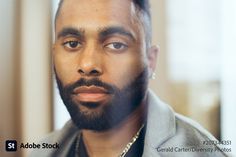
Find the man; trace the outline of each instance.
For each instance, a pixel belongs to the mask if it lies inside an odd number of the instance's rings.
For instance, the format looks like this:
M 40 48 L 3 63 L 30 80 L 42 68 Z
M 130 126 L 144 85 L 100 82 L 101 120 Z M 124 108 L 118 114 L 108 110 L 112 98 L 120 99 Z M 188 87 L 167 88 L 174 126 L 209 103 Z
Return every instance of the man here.
M 61 97 L 69 112 L 72 119 L 59 131 L 53 133 L 43 142 L 50 143 L 59 143 L 59 149 L 41 149 L 34 151 L 31 155 L 35 157 L 77 157 L 134 157 L 185 156 L 189 157 L 194 156 L 212 156 L 216 157 L 227 156 L 221 148 L 217 144 L 208 145 L 204 145 L 204 142 L 215 139 L 208 133 L 196 124 L 182 116 L 174 113 L 172 109 L 158 99 L 148 88 L 148 79 L 152 77 L 155 69 L 158 48 L 155 46 L 151 46 L 151 31 L 150 16 L 148 0 L 63 0 L 60 4 L 55 21 L 55 42 L 53 48 L 53 56 L 55 73 Z

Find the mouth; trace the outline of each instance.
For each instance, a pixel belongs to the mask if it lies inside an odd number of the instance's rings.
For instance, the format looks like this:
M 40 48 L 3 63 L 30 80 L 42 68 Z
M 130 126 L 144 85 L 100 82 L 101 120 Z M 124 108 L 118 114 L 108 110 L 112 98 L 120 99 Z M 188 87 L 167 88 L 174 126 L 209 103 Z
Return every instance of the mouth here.
M 82 87 L 78 87 L 73 90 L 73 94 L 78 101 L 85 102 L 98 102 L 106 100 L 111 94 L 112 93 L 110 93 L 105 89 L 101 87 L 95 86 L 80 86 Z

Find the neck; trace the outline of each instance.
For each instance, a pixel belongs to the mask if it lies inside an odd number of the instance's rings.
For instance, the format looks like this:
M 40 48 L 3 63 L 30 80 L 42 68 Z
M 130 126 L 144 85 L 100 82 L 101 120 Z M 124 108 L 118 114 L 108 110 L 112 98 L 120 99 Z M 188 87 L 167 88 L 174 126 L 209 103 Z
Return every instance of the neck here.
M 126 146 L 138 131 L 144 122 L 146 118 L 146 103 L 142 103 L 132 114 L 117 126 L 109 130 L 102 132 L 97 132 L 89 130 L 82 130 L 82 132 L 84 143 L 86 147 L 88 155 L 91 157 L 104 157 L 119 156 L 120 154 Z

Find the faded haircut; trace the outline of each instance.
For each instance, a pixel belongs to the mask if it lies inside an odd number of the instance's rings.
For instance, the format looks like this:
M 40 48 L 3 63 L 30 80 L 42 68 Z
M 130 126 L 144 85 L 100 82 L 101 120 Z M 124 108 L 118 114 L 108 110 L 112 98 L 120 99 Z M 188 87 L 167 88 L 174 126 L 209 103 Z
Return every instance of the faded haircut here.
M 150 7 L 149 0 L 132 0 L 136 7 L 137 12 L 140 18 L 139 19 L 142 24 L 143 24 L 145 35 L 146 40 L 147 48 L 151 46 L 152 32 L 151 22 L 151 18 Z M 56 21 L 60 13 L 61 8 L 63 4 L 64 0 L 60 0 L 56 14 L 54 23 L 56 24 Z

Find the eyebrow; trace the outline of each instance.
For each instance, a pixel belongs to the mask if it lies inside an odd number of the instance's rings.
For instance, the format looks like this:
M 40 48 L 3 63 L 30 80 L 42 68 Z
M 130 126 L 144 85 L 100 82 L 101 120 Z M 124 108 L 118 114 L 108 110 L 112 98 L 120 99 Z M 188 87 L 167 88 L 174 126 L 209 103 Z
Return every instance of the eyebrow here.
M 65 27 L 67 28 L 63 28 L 59 33 L 58 32 L 57 39 L 71 35 L 74 36 L 82 38 L 84 37 L 84 30 L 82 29 L 78 29 L 71 27 Z
M 126 30 L 125 28 L 116 26 L 112 26 L 110 27 L 106 27 L 101 29 L 99 35 L 99 39 L 102 40 L 108 36 L 115 34 L 118 34 L 126 36 L 134 41 L 135 41 L 135 38 L 132 33 Z
M 125 28 L 116 26 L 113 26 L 109 27 L 105 27 L 101 29 L 100 28 L 99 35 L 99 39 L 102 40 L 103 40 L 108 36 L 115 34 L 125 35 L 126 36 L 132 40 L 135 41 L 135 37 L 133 36 L 131 32 L 127 31 Z M 84 36 L 85 30 L 81 28 L 79 29 L 71 27 L 65 27 L 67 28 L 63 28 L 59 33 L 58 32 L 57 39 L 71 35 L 76 37 L 83 38 L 84 38 Z

